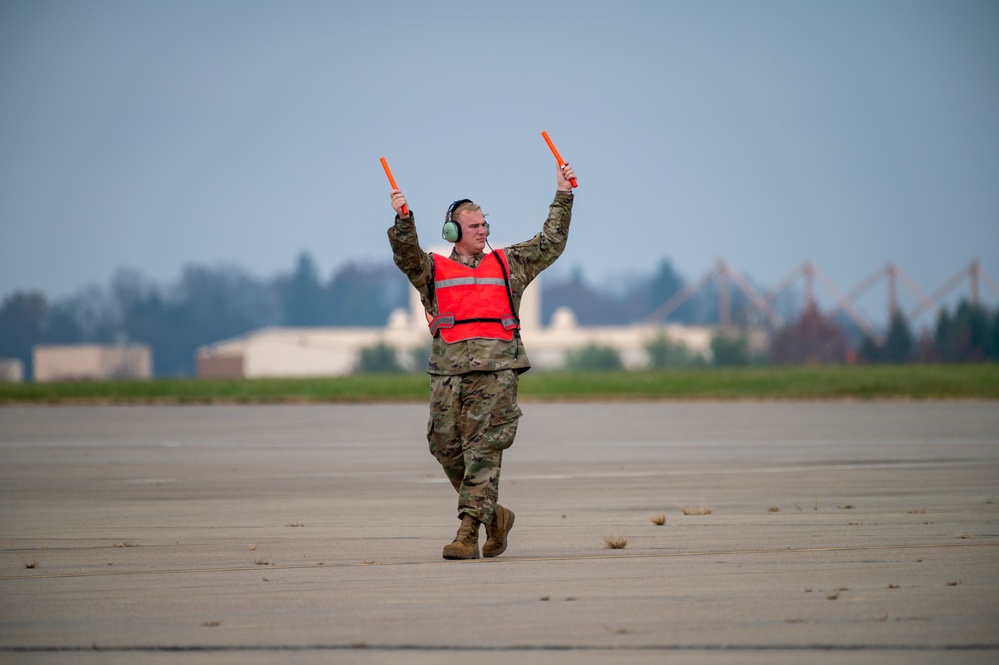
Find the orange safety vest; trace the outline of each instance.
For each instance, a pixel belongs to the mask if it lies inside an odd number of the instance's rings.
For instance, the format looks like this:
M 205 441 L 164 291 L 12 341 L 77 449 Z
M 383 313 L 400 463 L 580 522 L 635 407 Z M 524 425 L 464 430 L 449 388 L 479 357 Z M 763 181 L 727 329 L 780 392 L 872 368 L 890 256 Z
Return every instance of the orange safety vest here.
M 503 250 L 494 250 L 492 256 L 485 256 L 475 269 L 437 254 L 432 254 L 435 265 L 435 290 L 438 315 L 429 320 L 431 336 L 439 333 L 445 342 L 450 343 L 476 338 L 493 339 L 511 341 L 520 326 L 519 319 L 513 311 L 513 304 L 509 281 L 509 266 Z

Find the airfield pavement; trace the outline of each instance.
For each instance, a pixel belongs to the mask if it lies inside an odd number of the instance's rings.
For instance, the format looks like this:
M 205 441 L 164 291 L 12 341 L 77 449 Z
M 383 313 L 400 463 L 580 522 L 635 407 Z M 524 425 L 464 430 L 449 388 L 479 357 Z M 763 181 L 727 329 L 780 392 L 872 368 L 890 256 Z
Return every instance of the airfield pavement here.
M 517 514 L 507 553 L 495 559 L 444 561 L 440 551 L 456 531 L 455 494 L 426 448 L 426 405 L 82 406 L 0 407 L 0 663 L 510 663 L 973 663 L 999 661 L 999 403 L 985 401 L 855 402 L 526 403 L 517 441 L 505 458 L 500 500 Z M 607 539 L 627 540 L 624 549 L 609 549 Z

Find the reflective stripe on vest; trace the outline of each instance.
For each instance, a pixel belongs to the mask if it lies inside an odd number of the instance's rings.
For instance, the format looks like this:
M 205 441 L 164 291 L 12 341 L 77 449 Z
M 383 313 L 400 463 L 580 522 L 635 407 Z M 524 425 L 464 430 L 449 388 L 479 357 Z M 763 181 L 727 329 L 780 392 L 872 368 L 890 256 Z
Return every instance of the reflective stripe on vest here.
M 474 284 L 501 286 L 505 287 L 507 282 L 502 278 L 461 277 L 463 278 L 457 278 L 435 281 L 435 288 L 437 289 Z
M 430 331 L 432 335 L 440 334 L 444 342 L 451 343 L 475 338 L 512 340 L 519 327 L 519 320 L 511 310 L 508 283 L 504 275 L 508 272 L 508 264 L 503 250 L 494 250 L 495 257 L 485 256 L 475 269 L 461 263 L 439 255 L 434 254 L 435 270 L 435 296 L 439 315 L 430 319 Z M 496 257 L 503 261 L 502 267 Z

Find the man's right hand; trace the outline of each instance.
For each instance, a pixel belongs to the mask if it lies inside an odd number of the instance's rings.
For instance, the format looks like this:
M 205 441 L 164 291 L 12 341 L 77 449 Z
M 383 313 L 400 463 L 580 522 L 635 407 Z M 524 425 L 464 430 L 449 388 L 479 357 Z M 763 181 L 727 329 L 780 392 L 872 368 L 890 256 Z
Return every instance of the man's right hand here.
M 406 199 L 400 190 L 392 190 L 391 196 L 392 206 L 398 216 L 403 217 L 408 216 L 409 211 Z M 407 209 L 407 214 L 403 214 L 403 209 Z
M 572 181 L 575 177 L 575 173 L 569 164 L 568 163 L 561 165 L 557 165 L 557 189 L 561 191 L 571 191 L 573 186 Z

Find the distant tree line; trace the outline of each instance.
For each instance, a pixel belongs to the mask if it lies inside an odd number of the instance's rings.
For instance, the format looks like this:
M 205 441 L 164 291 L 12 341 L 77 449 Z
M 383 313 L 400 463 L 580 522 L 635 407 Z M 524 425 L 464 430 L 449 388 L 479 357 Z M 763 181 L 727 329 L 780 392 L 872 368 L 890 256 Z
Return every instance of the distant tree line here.
M 6 295 L 0 305 L 0 357 L 21 359 L 27 377 L 33 376 L 31 350 L 36 344 L 143 343 L 152 347 L 155 374 L 162 377 L 192 375 L 197 348 L 269 326 L 384 326 L 393 310 L 408 307 L 410 286 L 393 263 L 346 263 L 323 280 L 309 254 L 302 253 L 291 271 L 263 280 L 233 266 L 187 266 L 175 283 L 160 286 L 135 269 L 119 269 L 106 288 L 92 286 L 53 302 L 40 292 L 21 291 Z M 769 351 L 752 350 L 746 337 L 728 330 L 715 336 L 711 344 L 711 363 L 718 365 L 834 363 L 851 362 L 974 362 L 999 360 L 999 312 L 962 301 L 953 312 L 940 311 L 934 328 L 914 335 L 906 319 L 896 313 L 883 340 L 868 339 L 846 318 L 829 319 L 813 306 L 800 307 L 791 299 L 777 304 L 790 323 L 773 334 Z M 668 260 L 662 260 L 651 275 L 637 276 L 600 287 L 590 284 L 579 269 L 562 278 L 542 279 L 542 317 L 547 324 L 558 307 L 571 307 L 580 325 L 615 325 L 643 321 L 686 285 Z M 669 322 L 711 326 L 718 320 L 718 296 L 710 284 L 670 315 Z M 650 342 L 646 350 L 652 367 L 678 367 L 708 364 L 705 358 L 664 337 Z M 566 360 L 571 369 L 613 369 L 623 365 L 613 349 L 594 346 L 574 351 Z M 372 348 L 361 355 L 361 371 L 400 371 L 388 349 Z M 744 326 L 759 322 L 749 302 L 736 291 L 730 295 L 734 323 Z
M 165 286 L 152 282 L 135 269 L 122 269 L 115 273 L 107 288 L 88 287 L 69 297 L 52 302 L 39 292 L 16 292 L 5 297 L 0 308 L 0 357 L 20 358 L 24 364 L 27 376 L 32 376 L 31 351 L 36 344 L 89 344 L 142 343 L 151 346 L 156 376 L 192 375 L 196 351 L 199 347 L 270 326 L 319 326 L 384 325 L 393 309 L 407 306 L 407 281 L 394 265 L 345 264 L 324 282 L 319 277 L 311 256 L 302 254 L 293 271 L 263 281 L 236 267 L 187 266 L 175 283 Z

